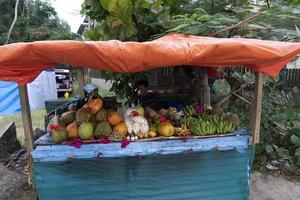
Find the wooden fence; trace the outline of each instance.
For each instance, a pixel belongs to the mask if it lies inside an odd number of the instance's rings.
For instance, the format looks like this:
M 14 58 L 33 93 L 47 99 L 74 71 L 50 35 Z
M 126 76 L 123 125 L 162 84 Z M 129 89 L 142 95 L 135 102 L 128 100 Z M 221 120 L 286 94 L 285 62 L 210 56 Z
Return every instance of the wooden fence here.
M 289 90 L 293 88 L 293 87 L 297 87 L 300 88 L 300 69 L 285 69 L 284 73 L 282 77 L 282 81 L 285 83 L 283 85 L 285 90 Z

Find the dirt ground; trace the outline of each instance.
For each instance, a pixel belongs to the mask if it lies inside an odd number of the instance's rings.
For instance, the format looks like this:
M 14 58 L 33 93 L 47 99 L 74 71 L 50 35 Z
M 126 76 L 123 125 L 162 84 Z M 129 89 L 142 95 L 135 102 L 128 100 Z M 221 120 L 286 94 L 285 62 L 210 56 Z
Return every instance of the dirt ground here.
M 253 172 L 251 179 L 251 183 L 250 200 L 300 200 L 300 181 L 291 181 L 286 179 L 282 177 L 276 177 L 274 176 L 261 174 L 260 172 Z M 27 182 L 27 178 L 20 169 L 21 163 L 17 168 L 13 167 L 6 167 L 0 162 L 0 200 L 37 200 L 34 192 L 29 186 Z
M 300 181 L 292 180 L 288 180 L 282 177 L 277 177 L 270 175 L 266 175 L 262 174 L 259 172 L 253 172 L 252 174 L 251 181 L 250 196 L 250 200 L 299 200 L 300 198 Z

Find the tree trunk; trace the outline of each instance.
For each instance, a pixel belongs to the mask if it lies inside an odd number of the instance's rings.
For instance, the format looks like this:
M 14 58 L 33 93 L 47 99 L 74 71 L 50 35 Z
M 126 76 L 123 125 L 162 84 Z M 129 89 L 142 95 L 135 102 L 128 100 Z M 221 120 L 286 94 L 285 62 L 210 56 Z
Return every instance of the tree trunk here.
M 15 13 L 13 21 L 11 25 L 7 34 L 6 40 L 4 44 L 8 44 L 12 30 L 16 22 L 18 14 L 18 8 L 19 0 L 16 0 L 15 9 Z

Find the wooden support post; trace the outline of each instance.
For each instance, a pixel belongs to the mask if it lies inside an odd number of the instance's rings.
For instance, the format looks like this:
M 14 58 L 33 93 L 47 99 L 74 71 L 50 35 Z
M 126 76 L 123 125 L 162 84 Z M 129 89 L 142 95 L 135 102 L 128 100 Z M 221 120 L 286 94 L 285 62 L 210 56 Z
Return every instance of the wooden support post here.
M 79 93 L 80 99 L 83 99 L 84 97 L 84 88 L 85 84 L 84 79 L 84 69 L 82 68 L 77 68 L 78 83 L 79 85 Z
M 24 85 L 19 85 L 19 90 L 20 102 L 22 110 L 22 117 L 24 129 L 25 138 L 27 153 L 26 157 L 27 163 L 26 171 L 28 172 L 28 181 L 31 186 L 32 184 L 32 164 L 31 153 L 34 148 L 34 141 L 32 123 L 30 111 L 30 108 L 28 98 L 27 84 Z
M 30 109 L 28 98 L 27 85 L 19 85 L 20 105 L 21 103 L 22 113 L 22 117 L 24 129 L 25 139 L 27 151 L 29 154 L 34 148 L 34 146 L 33 131 L 31 118 Z
M 203 104 L 205 104 L 209 106 L 210 106 L 210 88 L 208 84 L 208 74 L 207 69 L 204 69 L 203 72 L 203 76 L 202 74 L 203 80 Z
M 263 74 L 261 73 L 256 73 L 255 88 L 255 98 L 252 108 L 250 116 L 250 129 L 252 136 L 252 144 L 256 144 L 259 143 L 260 135 L 261 117 L 262 107 L 263 89 Z

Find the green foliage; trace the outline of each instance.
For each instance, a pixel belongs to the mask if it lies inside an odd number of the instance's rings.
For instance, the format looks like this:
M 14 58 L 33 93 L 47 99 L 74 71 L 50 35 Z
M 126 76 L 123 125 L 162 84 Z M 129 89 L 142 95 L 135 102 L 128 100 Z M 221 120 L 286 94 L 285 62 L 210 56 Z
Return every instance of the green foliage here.
M 115 93 L 119 99 L 120 100 L 124 100 L 127 102 L 134 99 L 137 95 L 138 90 L 137 87 L 137 82 L 145 79 L 145 74 L 143 73 L 133 73 L 135 74 L 129 73 L 131 74 L 115 73 L 103 72 L 101 76 L 107 80 L 113 80 L 113 83 L 110 91 Z
M 294 154 L 296 158 L 296 165 L 299 166 L 300 166 L 300 140 L 299 136 L 293 135 L 292 135 L 290 139 L 291 142 L 294 146 L 295 150 Z M 300 133 L 300 130 L 298 130 L 299 131 Z
M 300 115 L 300 111 L 294 108 L 294 104 L 293 97 L 281 90 L 281 83 L 279 77 L 272 78 L 270 77 L 264 77 L 264 93 L 262 105 L 261 135 L 260 142 L 256 147 L 256 152 L 254 166 L 261 170 L 265 170 L 280 171 L 287 174 L 293 174 L 297 172 L 296 167 L 300 164 L 298 154 L 300 150 L 296 151 L 295 144 L 299 144 L 295 141 L 295 136 L 300 137 L 300 129 L 299 125 Z M 253 73 L 239 69 L 234 69 L 230 72 L 231 77 L 228 81 L 231 87 L 231 91 L 229 92 L 235 91 L 241 98 L 232 95 L 228 104 L 222 106 L 227 106 L 226 110 L 227 110 L 233 113 L 238 113 L 242 127 L 249 128 L 251 103 L 254 102 L 254 83 L 255 77 Z
M 70 27 L 66 22 L 59 19 L 55 10 L 48 2 L 37 0 L 20 0 L 18 11 L 18 17 L 10 38 L 10 43 L 24 41 L 24 42 L 42 40 L 69 39 L 75 39 L 78 35 L 70 33 Z M 0 2 L 0 44 L 3 44 L 5 40 L 7 32 L 13 19 L 14 13 L 14 9 L 15 1 L 4 0 Z

